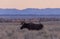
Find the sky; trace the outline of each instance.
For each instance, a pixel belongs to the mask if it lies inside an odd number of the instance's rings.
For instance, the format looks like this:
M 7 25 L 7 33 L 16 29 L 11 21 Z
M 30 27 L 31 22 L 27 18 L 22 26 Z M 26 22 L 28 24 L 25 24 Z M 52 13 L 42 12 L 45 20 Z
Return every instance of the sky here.
M 8 8 L 14 8 L 19 9 L 32 8 L 41 8 L 39 9 L 46 8 L 60 8 L 60 0 L 0 0 L 0 8 L 5 8 L 3 9 Z

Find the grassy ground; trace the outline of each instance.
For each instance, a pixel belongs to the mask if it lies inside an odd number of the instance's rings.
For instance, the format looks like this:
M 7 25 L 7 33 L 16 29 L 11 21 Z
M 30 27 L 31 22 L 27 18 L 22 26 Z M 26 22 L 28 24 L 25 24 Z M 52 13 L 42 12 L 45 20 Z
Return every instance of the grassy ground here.
M 60 21 L 50 21 L 46 22 L 40 22 L 44 25 L 44 29 L 43 30 L 35 31 L 30 31 L 26 29 L 20 30 L 21 25 L 19 24 L 21 23 L 0 23 L 0 39 L 60 39 Z

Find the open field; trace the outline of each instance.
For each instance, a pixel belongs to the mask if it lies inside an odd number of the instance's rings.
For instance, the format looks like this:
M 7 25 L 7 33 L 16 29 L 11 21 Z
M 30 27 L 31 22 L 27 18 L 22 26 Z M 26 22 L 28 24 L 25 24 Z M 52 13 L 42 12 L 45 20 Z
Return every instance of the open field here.
M 47 22 L 40 22 L 44 25 L 44 29 L 39 31 L 30 31 L 26 29 L 20 30 L 21 25 L 19 24 L 21 23 L 0 23 L 0 39 L 60 39 L 60 21 L 49 21 Z

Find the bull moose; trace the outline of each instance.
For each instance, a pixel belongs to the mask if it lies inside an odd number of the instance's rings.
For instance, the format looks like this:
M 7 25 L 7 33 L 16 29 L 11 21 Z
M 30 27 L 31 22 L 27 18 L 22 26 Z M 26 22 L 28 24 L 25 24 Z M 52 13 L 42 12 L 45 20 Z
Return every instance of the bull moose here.
M 43 24 L 40 23 L 40 24 L 28 23 L 23 22 L 22 24 L 22 28 L 21 26 L 20 29 L 24 29 L 25 28 L 29 30 L 39 30 L 43 29 Z

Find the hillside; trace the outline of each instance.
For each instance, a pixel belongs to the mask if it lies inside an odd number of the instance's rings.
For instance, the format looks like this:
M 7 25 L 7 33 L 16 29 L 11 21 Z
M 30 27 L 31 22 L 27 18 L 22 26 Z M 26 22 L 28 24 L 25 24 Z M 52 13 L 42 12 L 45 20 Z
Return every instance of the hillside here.
M 41 21 L 60 21 L 60 8 L 52 8 L 40 9 L 30 8 L 28 8 L 23 10 L 11 9 L 0 9 L 0 22 L 5 21 L 6 22 L 10 21 L 9 22 L 15 21 L 19 21 L 17 20 L 22 21 L 19 19 L 27 19 L 25 20 L 33 19 L 37 19 Z
M 15 14 L 20 15 L 27 15 L 25 14 L 30 15 L 60 15 L 60 8 L 52 8 L 40 9 L 30 8 L 28 8 L 23 10 L 11 9 L 0 9 L 0 15 L 17 15 Z

